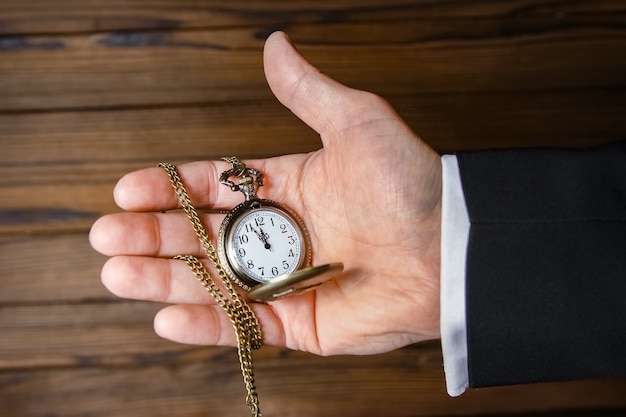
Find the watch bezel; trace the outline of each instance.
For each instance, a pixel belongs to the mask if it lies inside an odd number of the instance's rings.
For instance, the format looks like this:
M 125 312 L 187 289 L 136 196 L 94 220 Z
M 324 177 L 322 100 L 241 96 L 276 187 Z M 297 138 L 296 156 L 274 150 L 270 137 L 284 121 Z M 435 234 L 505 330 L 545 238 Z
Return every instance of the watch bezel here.
M 248 292 L 252 287 L 279 279 L 286 274 L 283 274 L 265 281 L 259 281 L 245 273 L 245 269 L 241 268 L 237 262 L 231 260 L 230 253 L 233 253 L 231 237 L 236 220 L 247 211 L 270 207 L 289 219 L 296 229 L 300 236 L 302 244 L 302 256 L 294 272 L 311 265 L 311 248 L 310 237 L 303 221 L 297 214 L 287 207 L 273 200 L 261 199 L 254 199 L 245 201 L 228 212 L 221 225 L 219 230 L 218 245 L 218 257 L 225 271 L 231 279 Z

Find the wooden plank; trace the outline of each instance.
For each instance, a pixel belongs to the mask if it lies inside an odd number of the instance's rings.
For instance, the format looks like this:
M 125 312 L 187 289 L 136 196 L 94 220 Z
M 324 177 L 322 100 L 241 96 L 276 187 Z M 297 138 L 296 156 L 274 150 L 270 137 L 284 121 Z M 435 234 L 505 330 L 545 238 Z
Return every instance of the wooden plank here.
M 0 238 L 0 307 L 4 305 L 41 305 L 46 306 L 52 303 L 74 303 L 110 300 L 116 299 L 103 286 L 100 281 L 100 270 L 106 258 L 93 250 L 88 243 L 87 233 L 35 235 L 31 236 L 19 235 Z
M 411 97 L 388 96 L 390 102 L 397 110 L 399 114 L 423 140 L 440 152 L 452 152 L 460 150 L 515 147 L 581 147 L 597 145 L 626 137 L 626 120 L 623 116 L 626 109 L 626 89 L 616 89 L 611 91 L 599 90 L 486 94 Z
M 585 409 L 625 409 L 624 390 L 626 386 L 623 381 L 592 381 L 497 388 L 472 391 L 457 399 L 448 398 L 444 390 L 439 361 L 435 354 L 428 360 L 428 349 L 403 349 L 389 354 L 368 357 L 322 358 L 270 349 L 271 354 L 257 361 L 256 374 L 262 409 L 266 415 L 279 416 L 309 415 L 373 416 L 452 416 L 473 415 L 477 412 L 504 415 L 531 415 L 538 411 L 570 410 L 574 407 Z M 196 362 L 178 362 L 169 360 L 142 367 L 86 368 L 39 370 L 28 372 L 0 373 L 0 385 L 4 394 L 0 397 L 0 413 L 17 417 L 49 415 L 78 416 L 136 416 L 141 415 L 162 416 L 175 415 L 180 417 L 204 415 L 226 416 L 245 415 L 244 392 L 233 350 L 229 354 L 216 357 L 214 361 Z
M 227 154 L 255 158 L 317 150 L 321 145 L 318 135 L 273 100 L 220 106 L 139 110 L 114 110 L 94 112 L 72 112 L 0 115 L 0 185 L 8 188 L 28 185 L 93 184 L 111 184 L 124 172 L 164 160 L 194 160 L 212 158 Z M 620 137 L 626 133 L 626 120 L 622 117 L 626 103 L 626 88 L 609 91 L 596 90 L 543 93 L 523 93 L 438 96 L 387 96 L 389 100 L 411 127 L 436 149 L 461 149 L 471 147 L 541 145 L 572 145 Z M 13 207 L 19 200 L 0 199 L 4 207 Z
M 317 135 L 294 117 L 274 99 L 266 101 L 249 101 L 242 103 L 227 103 L 223 105 L 84 112 L 79 111 L 47 113 L 0 115 L 0 162 L 14 166 L 24 164 L 33 166 L 32 178 L 47 185 L 57 183 L 62 172 L 57 173 L 49 169 L 50 164 L 66 164 L 66 170 L 77 164 L 88 162 L 97 165 L 80 168 L 82 173 L 94 177 L 93 182 L 108 181 L 113 177 L 105 168 L 110 165 L 133 162 L 157 162 L 166 157 L 174 159 L 196 159 L 206 155 L 220 155 L 235 152 L 249 156 L 311 151 L 320 145 Z M 11 184 L 20 178 L 11 177 L 0 179 L 3 184 Z M 81 176 L 79 183 L 92 180 Z
M 113 302 L 60 304 L 60 300 L 55 304 L 5 306 L 0 308 L 0 326 L 3 336 L 0 341 L 0 369 L 4 371 L 47 368 L 116 365 L 136 366 L 145 365 L 152 355 L 175 356 L 183 356 L 184 352 L 182 345 L 175 345 L 158 338 L 152 329 L 152 318 L 160 306 L 152 303 L 132 302 Z
M 381 2 L 377 0 L 362 0 L 356 5 L 349 0 L 284 2 L 278 0 L 260 1 L 231 0 L 226 6 L 221 0 L 177 0 L 175 8 L 168 0 L 109 1 L 105 3 L 95 0 L 57 0 L 54 7 L 43 0 L 24 2 L 17 0 L 5 0 L 0 5 L 0 35 L 11 35 L 29 33 L 56 33 L 156 29 L 198 28 L 255 25 L 274 25 L 300 23 L 326 24 L 341 21 L 362 21 L 395 20 L 456 19 L 466 17 L 524 18 L 538 16 L 560 19 L 571 16 L 626 11 L 623 2 L 616 0 L 608 0 L 589 2 L 571 1 L 551 2 L 543 0 L 516 0 L 459 2 L 450 0 L 434 2 L 423 0 L 408 2 Z
M 216 106 L 139 110 L 116 110 L 92 112 L 71 112 L 0 115 L 0 185 L 10 190 L 28 185 L 51 186 L 60 184 L 89 185 L 111 184 L 125 171 L 155 164 L 163 160 L 199 160 L 231 154 L 254 158 L 317 150 L 321 145 L 317 134 L 273 100 Z M 626 87 L 624 89 L 470 95 L 430 96 L 387 96 L 389 100 L 411 127 L 436 149 L 463 149 L 482 147 L 544 145 L 579 146 L 626 135 L 626 120 L 622 117 L 626 106 Z M 20 201 L 8 198 L 0 200 L 7 208 Z M 42 200 L 42 205 L 49 206 L 49 200 Z
M 26 185 L 54 186 L 59 184 L 92 185 L 110 184 L 119 178 L 120 173 L 143 166 L 149 166 L 163 160 L 196 160 L 232 154 L 255 158 L 281 154 L 313 151 L 321 146 L 318 135 L 274 100 L 215 106 L 85 112 L 71 112 L 0 115 L 0 186 L 13 189 Z M 626 120 L 622 117 L 626 103 L 626 86 L 624 89 L 488 94 L 477 95 L 387 96 L 392 105 L 414 130 L 436 149 L 462 149 L 481 146 L 566 145 L 615 138 L 626 134 Z M 5 198 L 0 201 L 6 208 L 16 203 L 16 199 Z M 42 199 L 42 204 L 50 205 L 47 200 Z
M 57 109 L 96 108 L 206 103 L 245 100 L 267 100 L 271 97 L 263 76 L 261 57 L 262 42 L 256 30 L 209 31 L 82 35 L 23 38 L 23 45 L 3 49 L 0 64 L 0 111 L 37 111 Z M 403 35 L 391 41 L 378 37 L 376 29 L 364 24 L 343 28 L 343 38 L 336 37 L 323 26 L 312 27 L 295 41 L 302 44 L 301 50 L 324 71 L 348 85 L 386 95 L 406 94 L 410 95 L 476 93 L 601 88 L 623 88 L 626 59 L 614 53 L 626 46 L 622 30 L 610 23 L 578 27 L 554 28 L 527 28 L 519 33 L 493 36 L 494 26 L 477 38 L 455 33 L 455 27 L 446 26 L 437 33 L 428 33 L 428 41 L 421 41 L 412 32 L 416 24 L 394 24 L 383 25 L 385 35 L 392 30 Z
M 95 220 L 103 214 L 119 211 L 113 200 L 113 183 L 109 184 L 82 184 L 33 185 L 14 187 L 0 187 L 0 198 L 6 198 L 0 209 L 0 235 L 12 235 L 61 232 L 71 233 L 88 231 Z

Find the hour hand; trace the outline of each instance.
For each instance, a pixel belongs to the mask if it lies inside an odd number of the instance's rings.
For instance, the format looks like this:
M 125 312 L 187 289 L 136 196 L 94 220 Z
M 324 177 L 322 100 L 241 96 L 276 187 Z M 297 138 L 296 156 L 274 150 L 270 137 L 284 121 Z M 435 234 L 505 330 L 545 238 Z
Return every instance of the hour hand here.
M 264 243 L 264 247 L 269 250 L 271 247 L 271 246 L 268 242 L 268 240 L 269 236 L 262 231 L 262 229 L 256 230 L 258 229 L 253 228 L 253 230 L 259 239 L 260 241 Z

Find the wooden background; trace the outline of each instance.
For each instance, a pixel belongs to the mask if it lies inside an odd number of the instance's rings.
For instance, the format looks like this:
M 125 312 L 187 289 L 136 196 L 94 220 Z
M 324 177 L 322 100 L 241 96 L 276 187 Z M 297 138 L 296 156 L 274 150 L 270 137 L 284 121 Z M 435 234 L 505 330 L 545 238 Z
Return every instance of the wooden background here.
M 116 180 L 126 172 L 167 160 L 175 163 L 232 154 L 255 157 L 314 150 L 320 146 L 317 136 L 275 101 L 265 83 L 261 57 L 263 41 L 274 29 L 286 30 L 302 52 L 325 72 L 351 86 L 372 91 L 388 99 L 421 137 L 441 152 L 459 149 L 531 145 L 584 146 L 626 137 L 626 4 L 623 0 L 555 1 L 525 0 L 441 1 L 333 0 L 279 1 L 171 0 L 0 0 L 0 415 L 44 417 L 241 416 L 247 413 L 234 349 L 184 346 L 161 340 L 153 333 L 151 320 L 160 305 L 116 299 L 101 286 L 98 273 L 105 259 L 91 250 L 86 237 L 91 224 L 100 215 L 115 211 L 111 191 Z M 626 381 L 587 381 L 474 390 L 455 400 L 445 394 L 439 344 L 426 343 L 379 356 L 323 358 L 267 347 L 256 355 L 261 406 L 266 416 L 316 416 L 625 415 L 626 411 Z

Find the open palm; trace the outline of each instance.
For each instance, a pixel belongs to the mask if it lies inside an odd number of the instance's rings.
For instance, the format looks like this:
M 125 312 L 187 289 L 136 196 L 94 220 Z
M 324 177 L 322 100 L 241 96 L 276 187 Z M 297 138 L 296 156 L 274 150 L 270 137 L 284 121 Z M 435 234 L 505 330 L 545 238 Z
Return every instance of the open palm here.
M 439 274 L 441 177 L 439 157 L 413 134 L 386 102 L 374 95 L 348 88 L 323 75 L 298 54 L 282 33 L 275 33 L 267 40 L 264 59 L 267 79 L 276 97 L 322 136 L 323 148 L 317 152 L 246 162 L 250 166 L 266 173 L 266 185 L 259 190 L 259 197 L 279 201 L 296 211 L 305 220 L 311 236 L 314 264 L 344 262 L 344 274 L 314 291 L 268 304 L 252 304 L 264 332 L 264 342 L 325 355 L 346 353 L 363 354 L 384 352 L 419 341 L 439 337 Z M 116 203 L 130 212 L 105 216 L 95 223 L 89 236 L 95 249 L 112 257 L 103 267 L 102 280 L 113 293 L 123 297 L 173 303 L 155 317 L 155 329 L 163 337 L 186 343 L 235 345 L 235 336 L 229 320 L 182 262 L 170 259 L 177 254 L 191 254 L 202 258 L 203 252 L 184 214 L 161 212 L 177 208 L 177 201 L 166 176 L 158 167 L 130 173 L 119 181 L 115 191 Z M 231 208 L 243 198 L 218 183 L 219 174 L 229 166 L 223 162 L 197 162 L 177 167 L 196 206 L 202 208 Z M 207 213 L 202 218 L 214 237 L 223 216 Z

